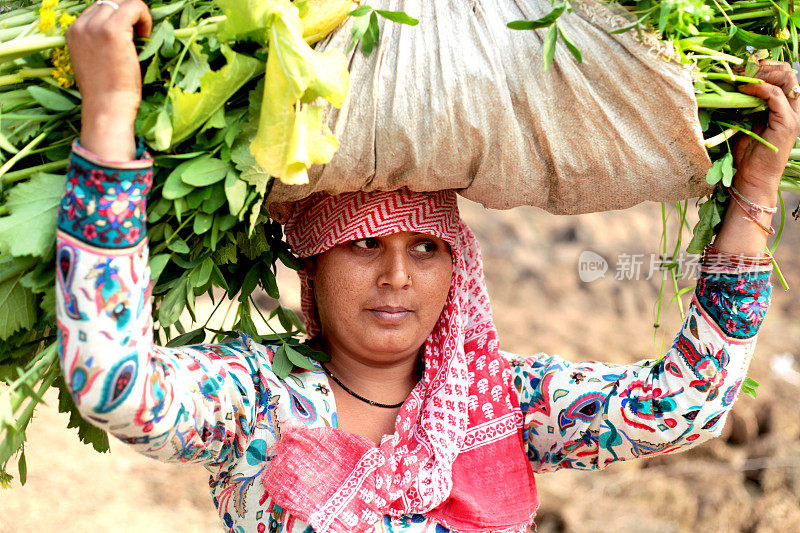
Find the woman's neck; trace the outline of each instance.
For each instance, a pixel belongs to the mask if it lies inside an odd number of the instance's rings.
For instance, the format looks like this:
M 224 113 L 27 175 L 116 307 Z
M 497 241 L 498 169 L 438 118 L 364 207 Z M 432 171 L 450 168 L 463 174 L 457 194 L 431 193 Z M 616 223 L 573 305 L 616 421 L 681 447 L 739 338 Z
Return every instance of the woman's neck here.
M 329 371 L 345 385 L 351 391 L 373 401 L 388 404 L 403 402 L 421 377 L 418 362 L 420 356 L 416 353 L 399 359 L 387 362 L 367 360 L 349 353 L 345 349 L 326 343 L 322 339 L 321 348 L 332 357 L 325 365 Z

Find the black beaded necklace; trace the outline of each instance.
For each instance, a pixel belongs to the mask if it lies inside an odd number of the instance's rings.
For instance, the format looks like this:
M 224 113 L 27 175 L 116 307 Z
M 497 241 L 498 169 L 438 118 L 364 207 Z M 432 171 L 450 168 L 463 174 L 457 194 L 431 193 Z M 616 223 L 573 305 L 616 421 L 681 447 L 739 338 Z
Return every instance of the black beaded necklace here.
M 352 396 L 364 402 L 374 406 L 385 408 L 398 408 L 403 405 L 404 401 L 402 401 L 396 404 L 385 404 L 376 402 L 363 397 L 352 391 L 330 372 L 324 364 L 320 363 L 323 369 L 327 375 L 331 378 L 343 389 Z

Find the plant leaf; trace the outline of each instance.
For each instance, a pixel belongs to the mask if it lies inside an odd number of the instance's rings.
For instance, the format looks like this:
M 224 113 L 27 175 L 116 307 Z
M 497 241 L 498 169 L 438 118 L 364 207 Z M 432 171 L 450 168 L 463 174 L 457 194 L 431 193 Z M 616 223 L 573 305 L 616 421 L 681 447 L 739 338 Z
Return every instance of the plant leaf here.
M 149 265 L 151 272 L 152 285 L 155 286 L 161 273 L 168 262 L 170 258 L 170 254 L 158 254 L 149 258 Z
M 551 26 L 562 14 L 566 7 L 566 3 L 563 2 L 556 5 L 552 11 L 539 19 L 531 20 L 519 20 L 510 22 L 506 25 L 511 29 L 518 30 L 526 30 L 537 29 Z
M 205 331 L 203 327 L 190 331 L 175 337 L 166 343 L 166 347 L 171 347 L 191 345 L 202 343 L 205 339 Z
M 187 243 L 183 240 L 179 238 L 175 238 L 168 243 L 167 248 L 174 252 L 183 254 L 188 253 L 190 249 Z
M 27 478 L 27 468 L 25 454 L 23 449 L 20 455 L 18 462 L 18 468 L 20 479 L 21 485 L 25 485 Z
M 293 365 L 304 369 L 311 370 L 315 370 L 318 368 L 308 359 L 310 358 L 302 354 L 293 348 L 289 345 L 284 345 L 284 350 L 289 360 Z
M 378 14 L 385 18 L 394 22 L 411 26 L 416 26 L 419 22 L 419 20 L 412 17 L 404 12 L 399 11 L 375 10 Z
M 577 47 L 569 38 L 566 34 L 560 22 L 556 21 L 556 24 L 558 28 L 559 34 L 565 44 L 574 57 L 578 62 L 582 62 L 582 55 L 580 51 Z
M 229 208 L 230 214 L 237 217 L 243 208 L 248 193 L 247 183 L 239 178 L 237 174 L 233 169 L 229 169 L 226 175 L 224 185 L 224 189 Z
M 753 47 L 757 49 L 770 49 L 778 47 L 783 47 L 785 43 L 783 40 L 767 35 L 763 35 L 745 30 L 738 26 L 737 27 L 732 39 L 739 40 L 745 44 Z
M 720 158 L 712 164 L 707 173 L 706 179 L 707 183 L 713 185 L 719 182 L 722 178 L 722 172 L 723 158 Z
M 558 29 L 554 24 L 548 31 L 543 42 L 543 48 L 544 70 L 547 71 L 554 58 Z
M 37 85 L 29 85 L 27 90 L 31 95 L 41 106 L 54 111 L 69 111 L 75 108 L 76 104 L 71 100 L 62 94 L 44 88 Z
M 228 163 L 220 159 L 208 156 L 202 156 L 192 161 L 191 161 L 181 174 L 181 180 L 186 184 L 196 187 L 206 187 L 224 179 L 230 167 Z
M 733 167 L 733 155 L 730 151 L 722 158 L 721 173 L 722 182 L 725 187 L 731 187 L 732 179 L 735 173 L 735 169 Z
M 269 51 L 261 110 L 257 134 L 250 147 L 258 165 L 269 174 L 278 177 L 287 184 L 308 183 L 307 170 L 312 164 L 328 163 L 338 145 L 336 139 L 322 120 L 322 109 L 318 106 L 302 106 L 301 102 L 308 102 L 320 97 L 325 98 L 335 107 L 341 107 L 349 87 L 349 75 L 345 56 L 339 49 L 321 53 L 313 50 L 303 41 L 296 7 L 284 1 L 264 1 L 270 7 L 272 19 L 269 29 Z
M 213 219 L 213 215 L 202 212 L 198 212 L 195 216 L 193 223 L 193 230 L 195 234 L 200 235 L 204 233 L 210 229 L 212 225 Z
M 18 184 L 12 188 L 5 203 L 10 215 L 0 218 L 0 250 L 15 256 L 26 255 L 49 258 L 53 252 L 55 241 L 56 221 L 59 207 L 64 190 L 66 175 L 39 173 L 26 182 Z
M 288 357 L 285 344 L 281 344 L 280 346 L 273 356 L 272 367 L 273 372 L 281 379 L 285 379 L 291 372 L 292 368 L 292 364 Z
M 177 321 L 186 303 L 186 291 L 189 284 L 188 277 L 185 273 L 181 280 L 170 289 L 164 297 L 159 308 L 159 322 L 162 327 L 168 327 Z
M 172 132 L 170 146 L 177 144 L 187 138 L 230 99 L 245 83 L 263 71 L 264 63 L 256 59 L 232 51 L 227 45 L 221 44 L 220 50 L 227 60 L 227 64 L 218 70 L 205 72 L 199 80 L 200 88 L 198 92 L 186 93 L 178 87 L 173 86 L 170 90 L 168 96 L 172 104 L 171 128 Z
M 163 198 L 170 200 L 175 200 L 185 196 L 194 190 L 194 187 L 183 182 L 182 177 L 183 172 L 196 160 L 189 160 L 181 163 L 176 168 L 172 170 L 165 181 L 162 191 Z
M 710 243 L 714 234 L 714 228 L 721 220 L 720 210 L 721 206 L 714 197 L 711 200 L 707 201 L 700 206 L 699 213 L 700 218 L 693 230 L 693 237 L 687 248 L 687 253 L 697 254 L 701 254 L 706 245 Z
M 373 9 L 370 5 L 363 4 L 358 7 L 354 10 L 349 13 L 348 12 L 348 16 L 355 17 L 359 17 L 370 13 Z
M 0 283 L 0 340 L 7 340 L 15 331 L 31 329 L 36 320 L 36 311 L 35 298 L 31 291 L 22 285 L 21 280 L 24 273 L 20 274 Z
M 369 21 L 366 27 L 364 34 L 361 39 L 361 49 L 364 54 L 369 55 L 378 41 L 379 39 L 379 34 L 380 30 L 376 13 L 373 11 L 369 17 Z

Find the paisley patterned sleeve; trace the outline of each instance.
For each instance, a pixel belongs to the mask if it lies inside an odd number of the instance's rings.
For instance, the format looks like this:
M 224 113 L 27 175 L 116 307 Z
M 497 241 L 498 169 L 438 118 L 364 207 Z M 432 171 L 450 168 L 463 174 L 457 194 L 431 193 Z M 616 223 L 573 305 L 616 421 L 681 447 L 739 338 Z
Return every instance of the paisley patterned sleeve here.
M 526 358 L 508 355 L 524 417 L 523 438 L 528 456 L 535 473 L 563 468 L 601 469 L 613 462 L 685 450 L 719 435 L 742 385 L 755 346 L 757 333 L 769 306 L 771 291 L 771 258 L 732 257 L 707 247 L 701 263 L 696 288 L 684 321 L 669 351 L 660 359 L 646 359 L 626 366 L 591 361 L 575 363 L 541 353 Z
M 65 383 L 83 417 L 148 456 L 165 461 L 219 464 L 242 455 L 256 422 L 258 407 L 268 395 L 260 385 L 257 356 L 240 341 L 175 348 L 160 347 L 153 344 L 151 305 L 151 283 L 146 234 L 146 196 L 151 186 L 153 162 L 140 139 L 135 161 L 117 162 L 102 160 L 79 145 L 77 139 L 73 143 L 66 184 L 60 207 L 57 225 L 57 290 L 58 351 Z

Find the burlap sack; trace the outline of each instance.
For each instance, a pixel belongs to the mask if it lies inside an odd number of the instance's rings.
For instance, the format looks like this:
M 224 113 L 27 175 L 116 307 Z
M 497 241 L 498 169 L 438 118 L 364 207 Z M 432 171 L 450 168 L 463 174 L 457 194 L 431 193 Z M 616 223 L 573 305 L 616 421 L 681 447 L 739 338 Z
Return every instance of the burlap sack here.
M 557 214 L 575 214 L 631 207 L 643 201 L 674 201 L 706 195 L 713 188 L 704 181 L 710 162 L 703 144 L 690 72 L 667 56 L 669 51 L 651 35 L 643 45 L 635 31 L 609 35 L 610 30 L 631 24 L 623 9 L 595 0 L 573 0 L 574 12 L 560 17 L 564 28 L 583 54 L 583 63 L 578 63 L 559 39 L 553 64 L 547 72 L 543 71 L 542 46 L 547 29 L 521 31 L 508 29 L 506 23 L 520 19 L 537 19 L 552 10 L 550 0 L 373 0 L 369 4 L 378 9 L 401 10 L 421 20 L 415 28 L 382 20 L 379 46 L 367 57 L 357 48 L 350 52 L 351 93 L 341 109 L 327 108 L 327 122 L 341 143 L 330 164 L 311 168 L 309 185 L 295 186 L 275 182 L 265 203 L 275 217 L 281 219 L 281 203 L 300 199 L 318 190 L 334 194 L 358 190 L 389 190 L 407 186 L 418 191 L 456 188 L 465 197 L 496 209 L 530 204 Z M 349 21 L 316 46 L 324 50 L 348 47 L 353 21 Z

